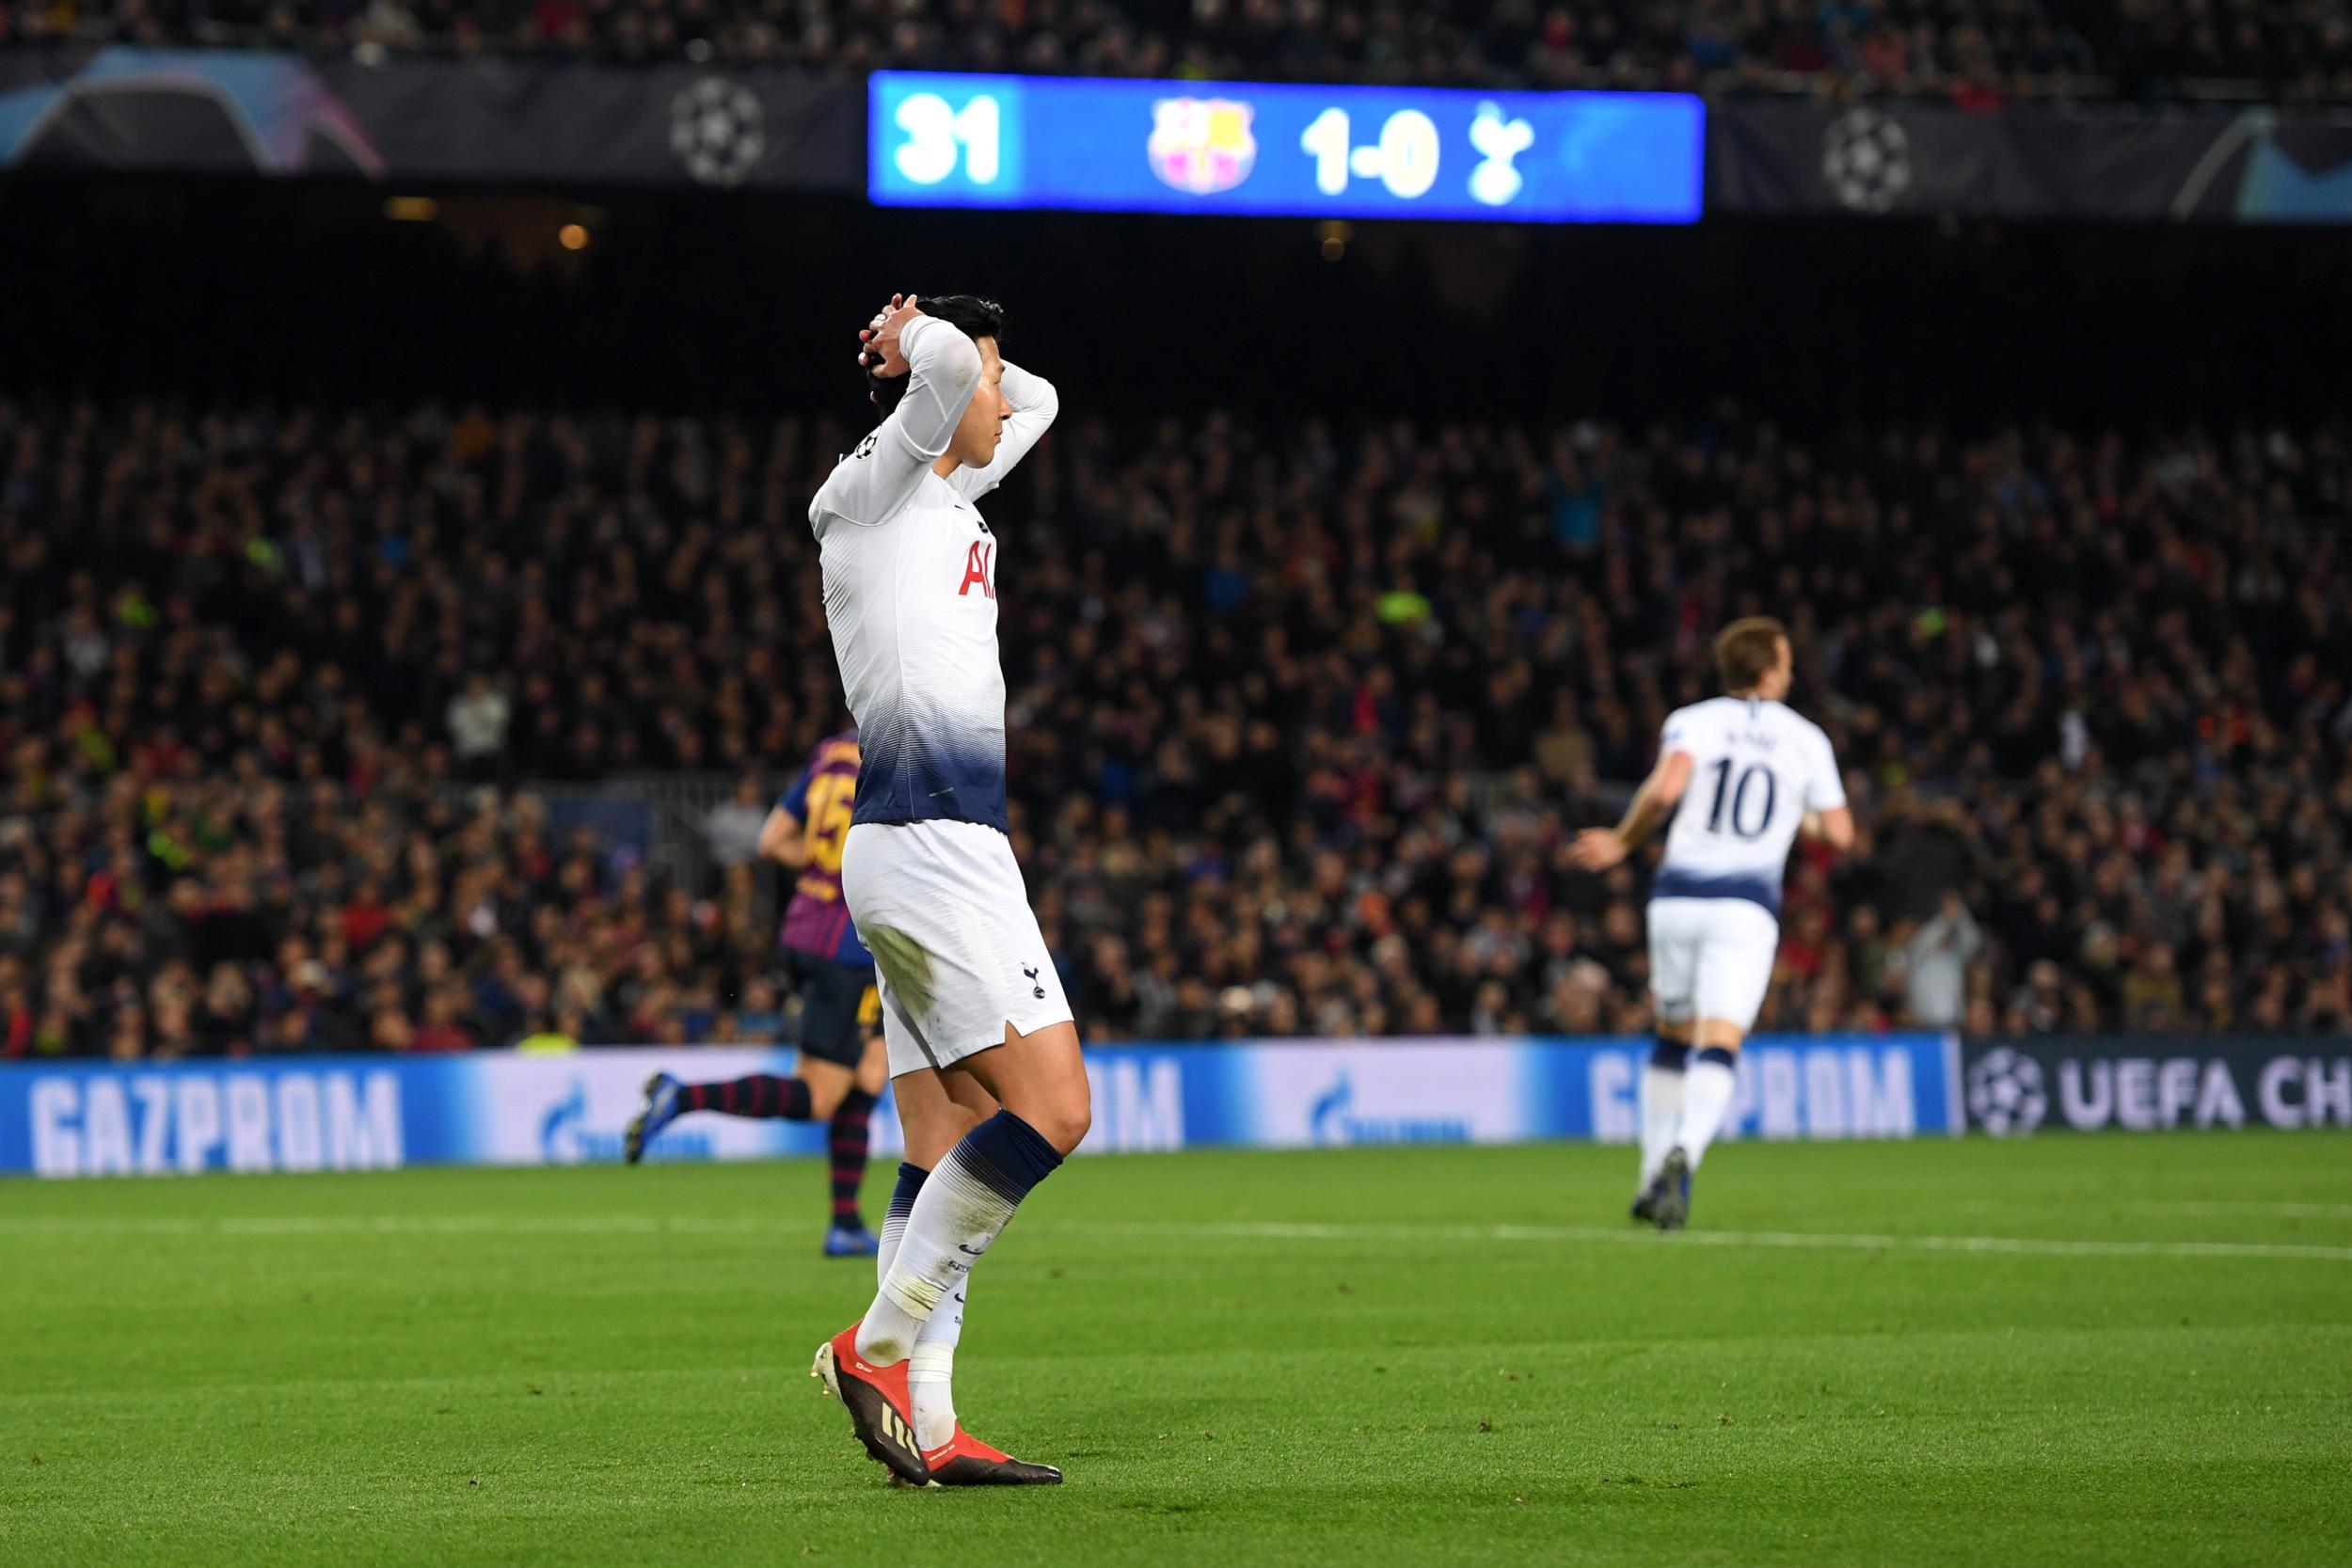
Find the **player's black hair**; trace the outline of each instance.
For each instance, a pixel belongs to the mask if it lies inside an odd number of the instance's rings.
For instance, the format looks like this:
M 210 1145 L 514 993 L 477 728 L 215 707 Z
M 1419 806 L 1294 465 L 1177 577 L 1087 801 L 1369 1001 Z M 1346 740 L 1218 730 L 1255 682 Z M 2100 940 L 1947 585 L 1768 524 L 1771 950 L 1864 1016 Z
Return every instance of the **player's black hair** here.
M 925 315 L 949 323 L 976 341 L 984 338 L 995 338 L 1001 350 L 1007 322 L 1003 308 L 996 302 L 975 295 L 950 294 L 935 296 L 918 296 L 918 309 Z M 883 378 L 870 367 L 864 372 L 868 393 L 880 419 L 886 418 L 895 408 L 911 377 L 905 374 Z

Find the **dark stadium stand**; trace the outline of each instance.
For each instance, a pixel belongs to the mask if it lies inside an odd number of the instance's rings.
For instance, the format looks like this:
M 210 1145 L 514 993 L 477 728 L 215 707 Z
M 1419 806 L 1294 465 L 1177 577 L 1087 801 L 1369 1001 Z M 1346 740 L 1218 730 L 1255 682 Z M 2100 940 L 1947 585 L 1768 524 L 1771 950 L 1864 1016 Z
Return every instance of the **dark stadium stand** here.
M 1770 1023 L 1818 1028 L 2340 1030 L 2352 1026 L 2351 445 L 2343 427 L 2123 436 L 2014 428 L 1976 439 L 1895 423 L 1809 447 L 1729 411 L 1679 428 L 1308 422 L 1265 434 L 1218 416 L 1117 425 L 1073 415 L 997 499 L 1020 853 L 1089 1037 L 1634 1030 L 1645 1024 L 1640 869 L 1592 879 L 1565 868 L 1565 835 L 1614 814 L 1670 707 L 1708 691 L 1710 630 L 1738 613 L 1781 612 L 1797 631 L 1800 707 L 1821 718 L 1845 763 L 1865 835 L 1843 866 L 1799 856 Z M 802 511 L 849 430 L 830 416 L 753 427 L 723 420 L 0 401 L 0 1055 L 464 1047 L 549 1032 L 589 1041 L 776 1037 L 768 876 L 729 850 L 805 748 L 837 721 L 838 689 Z M 705 878 L 679 886 L 614 834 L 559 821 L 548 800 L 653 768 L 746 783 L 712 813 Z
M 282 48 L 377 59 L 391 52 L 539 54 L 629 62 L 680 60 L 855 72 L 888 67 L 1126 76 L 1381 82 L 1486 87 L 1650 87 L 1925 94 L 1981 104 L 2011 97 L 2249 98 L 2337 101 L 2352 98 L 2352 24 L 2342 6 L 2315 0 L 2149 0 L 2089 5 L 2014 0 L 1855 0 L 1843 4 L 1535 4 L 1534 0 L 1344 4 L 1323 0 L 1140 0 L 1123 8 L 1090 0 L 377 0 L 365 6 L 330 0 L 98 0 L 88 5 L 0 2 L 0 44 L 79 40 Z

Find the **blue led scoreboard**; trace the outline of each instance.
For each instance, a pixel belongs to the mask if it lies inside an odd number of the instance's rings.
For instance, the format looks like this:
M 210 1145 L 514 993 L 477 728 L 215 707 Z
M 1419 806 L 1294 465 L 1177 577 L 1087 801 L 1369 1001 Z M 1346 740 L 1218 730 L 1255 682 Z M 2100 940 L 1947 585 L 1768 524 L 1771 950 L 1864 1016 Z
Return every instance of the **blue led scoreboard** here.
M 1255 84 L 1084 79 L 882 71 L 869 78 L 869 198 L 882 205 L 1534 222 L 1692 223 L 1700 214 L 1704 107 L 1696 97 L 1674 94 L 1583 92 L 1524 93 Z

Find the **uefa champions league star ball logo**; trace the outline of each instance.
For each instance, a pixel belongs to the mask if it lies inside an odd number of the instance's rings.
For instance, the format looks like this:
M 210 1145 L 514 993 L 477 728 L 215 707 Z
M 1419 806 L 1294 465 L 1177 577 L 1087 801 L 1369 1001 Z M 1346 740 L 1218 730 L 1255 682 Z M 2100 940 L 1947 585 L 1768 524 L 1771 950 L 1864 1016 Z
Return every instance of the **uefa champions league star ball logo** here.
M 765 150 L 763 109 L 757 97 L 743 86 L 715 76 L 703 80 L 678 93 L 672 104 L 670 144 L 697 183 L 723 187 L 740 184 L 757 165 Z
M 2036 1060 L 2003 1046 L 1985 1053 L 1968 1070 L 1967 1090 L 1968 1110 L 1979 1127 L 1995 1135 L 2026 1134 L 2034 1131 L 2043 1119 L 2047 1106 L 2041 1066 Z
M 1900 123 L 1869 108 L 1855 108 L 1834 121 L 1825 133 L 1822 158 L 1823 177 L 1841 203 L 1850 210 L 1877 214 L 1890 210 L 1910 187 L 1912 176 L 1908 134 Z

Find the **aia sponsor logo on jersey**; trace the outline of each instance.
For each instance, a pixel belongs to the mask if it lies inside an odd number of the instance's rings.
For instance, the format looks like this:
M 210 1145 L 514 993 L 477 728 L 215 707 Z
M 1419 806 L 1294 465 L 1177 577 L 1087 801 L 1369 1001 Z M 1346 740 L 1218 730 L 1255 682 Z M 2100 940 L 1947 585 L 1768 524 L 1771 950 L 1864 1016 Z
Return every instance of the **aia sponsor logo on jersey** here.
M 974 541 L 969 544 L 963 578 L 958 596 L 967 596 L 977 584 L 985 598 L 993 600 L 995 596 L 993 582 L 993 542 Z

